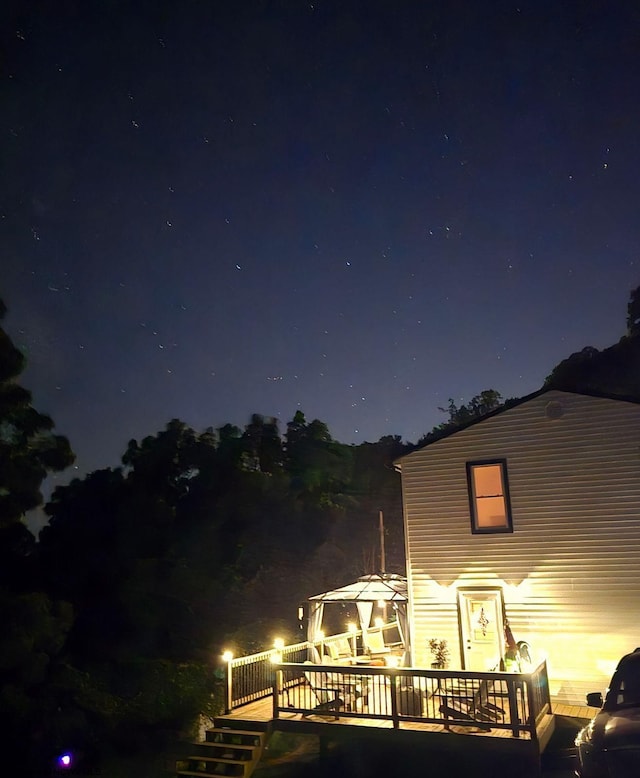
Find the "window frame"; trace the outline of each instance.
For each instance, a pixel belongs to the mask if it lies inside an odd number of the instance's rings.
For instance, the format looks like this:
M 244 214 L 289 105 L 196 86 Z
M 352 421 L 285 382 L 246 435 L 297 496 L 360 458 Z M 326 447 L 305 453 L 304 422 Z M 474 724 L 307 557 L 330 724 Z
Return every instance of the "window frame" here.
M 513 521 L 510 496 L 506 458 L 498 458 L 494 459 L 466 461 L 467 487 L 469 501 L 471 528 L 472 534 L 494 534 L 513 533 Z M 480 527 L 478 524 L 478 518 L 476 506 L 476 500 L 478 499 L 475 494 L 473 473 L 476 466 L 499 465 L 501 469 L 501 474 L 503 489 L 503 496 L 506 518 L 506 525 L 500 526 Z

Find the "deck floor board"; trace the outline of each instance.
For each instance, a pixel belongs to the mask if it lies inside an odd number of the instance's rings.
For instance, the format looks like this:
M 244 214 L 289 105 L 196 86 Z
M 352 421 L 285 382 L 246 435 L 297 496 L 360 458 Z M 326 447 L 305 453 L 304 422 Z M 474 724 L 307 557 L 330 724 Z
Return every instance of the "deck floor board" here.
M 375 719 L 361 719 L 342 716 L 338 719 L 334 719 L 331 714 L 323 715 L 311 715 L 304 718 L 300 714 L 281 712 L 278 720 L 316 723 L 323 723 L 329 726 L 352 726 L 385 729 L 392 729 L 393 725 L 391 720 Z M 246 721 L 269 722 L 273 720 L 273 706 L 272 697 L 249 703 L 222 717 L 231 724 L 235 721 L 239 723 Z M 448 731 L 473 736 L 511 739 L 513 735 L 509 729 L 500 729 L 493 727 L 488 731 L 476 729 L 471 726 L 457 726 L 452 724 Z M 445 725 L 423 722 L 400 721 L 400 730 L 422 731 L 436 733 L 446 733 Z M 590 709 L 577 706 L 567 706 L 557 705 L 552 708 L 554 713 L 562 715 L 568 715 L 587 718 L 591 716 Z M 530 739 L 528 733 L 521 733 L 519 740 L 525 740 Z M 545 725 L 551 717 L 545 715 Z

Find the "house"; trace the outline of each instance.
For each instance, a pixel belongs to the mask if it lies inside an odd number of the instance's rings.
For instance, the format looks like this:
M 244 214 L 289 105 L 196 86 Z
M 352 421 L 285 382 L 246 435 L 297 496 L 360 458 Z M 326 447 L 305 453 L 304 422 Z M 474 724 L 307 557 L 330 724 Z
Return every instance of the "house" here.
M 618 659 L 640 644 L 640 406 L 633 401 L 554 390 L 541 390 L 402 457 L 397 463 L 402 480 L 408 584 L 411 657 L 413 666 L 428 667 L 431 661 L 428 644 L 431 638 L 446 639 L 451 650 L 451 664 L 469 670 L 497 669 L 505 653 L 505 617 L 515 639 L 528 642 L 534 666 L 541 657 L 547 659 L 552 702 L 583 705 L 586 692 L 604 689 Z

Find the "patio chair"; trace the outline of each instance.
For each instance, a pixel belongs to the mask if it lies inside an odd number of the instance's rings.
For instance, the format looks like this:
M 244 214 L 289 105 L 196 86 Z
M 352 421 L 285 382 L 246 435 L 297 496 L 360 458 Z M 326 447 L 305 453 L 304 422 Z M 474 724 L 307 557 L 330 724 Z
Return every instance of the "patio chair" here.
M 454 719 L 476 724 L 481 730 L 490 731 L 490 723 L 504 721 L 505 713 L 503 709 L 489 701 L 489 693 L 494 683 L 483 679 L 474 693 L 469 693 L 465 690 L 444 689 L 441 693 L 442 703 L 439 711 L 444 714 L 445 719 Z
M 333 662 L 347 664 L 351 661 L 352 653 L 351 647 L 348 638 L 339 638 L 334 641 L 328 642 L 325 645 L 328 655 Z
M 340 685 L 334 675 L 325 671 L 304 671 L 304 675 L 316 702 L 312 709 L 314 713 L 323 714 L 332 714 L 335 719 L 339 719 L 339 711 L 345 704 L 341 691 Z M 308 714 L 302 714 L 304 719 Z
M 372 659 L 383 659 L 390 654 L 401 655 L 403 652 L 403 643 L 398 643 L 389 645 L 385 644 L 384 638 L 382 630 L 373 630 L 371 631 L 363 630 L 363 641 L 366 649 Z

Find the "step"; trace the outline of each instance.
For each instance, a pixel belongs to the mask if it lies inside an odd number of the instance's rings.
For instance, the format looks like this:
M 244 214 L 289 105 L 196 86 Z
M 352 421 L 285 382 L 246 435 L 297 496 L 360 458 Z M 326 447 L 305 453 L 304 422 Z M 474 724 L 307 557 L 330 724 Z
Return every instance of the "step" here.
M 266 736 L 266 731 L 236 729 L 215 727 L 206 731 L 205 736 L 205 742 L 218 744 L 223 743 L 237 745 L 262 745 Z M 232 739 L 239 739 L 239 743 L 233 743 Z
M 240 765 L 244 767 L 250 760 L 244 759 L 238 759 L 231 757 L 204 756 L 190 755 L 183 761 L 196 761 L 206 763 L 214 763 Z
M 266 731 L 269 727 L 269 722 L 264 720 L 243 719 L 229 716 L 215 716 L 213 723 L 215 728 L 227 728 L 252 731 Z
M 250 757 L 254 750 L 259 747 L 259 745 L 253 744 L 231 743 L 223 741 L 203 741 L 192 745 L 200 747 L 201 746 L 211 753 L 219 749 L 220 750 L 232 751 L 245 754 Z
M 240 773 L 236 776 L 232 776 L 225 772 L 221 773 L 211 772 L 203 770 L 176 770 L 176 775 L 197 775 L 201 778 L 240 778 L 245 773 Z
M 186 760 L 179 760 L 188 763 L 187 768 L 175 771 L 179 775 L 198 775 L 204 777 L 211 777 L 226 776 L 226 778 L 243 778 L 247 775 L 246 766 L 252 764 L 249 762 L 218 759 L 211 759 L 193 758 L 191 757 Z

